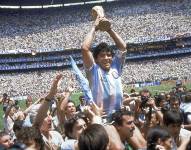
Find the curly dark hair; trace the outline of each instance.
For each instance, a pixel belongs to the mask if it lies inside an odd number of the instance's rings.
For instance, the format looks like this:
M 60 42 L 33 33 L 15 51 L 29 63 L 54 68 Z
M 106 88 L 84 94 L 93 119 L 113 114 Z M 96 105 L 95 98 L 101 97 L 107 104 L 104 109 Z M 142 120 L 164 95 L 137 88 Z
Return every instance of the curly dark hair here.
M 39 145 L 40 149 L 41 150 L 45 149 L 44 148 L 44 143 L 43 138 L 41 134 L 39 129 L 35 127 L 23 127 L 16 135 L 18 142 L 23 143 L 28 146 L 31 146 L 27 143 L 32 140 L 37 144 L 35 145 Z
M 114 55 L 113 49 L 109 47 L 109 45 L 107 43 L 103 42 L 101 43 L 94 48 L 93 51 L 93 57 L 96 59 L 99 53 L 103 51 L 104 52 L 111 52 L 112 56 Z

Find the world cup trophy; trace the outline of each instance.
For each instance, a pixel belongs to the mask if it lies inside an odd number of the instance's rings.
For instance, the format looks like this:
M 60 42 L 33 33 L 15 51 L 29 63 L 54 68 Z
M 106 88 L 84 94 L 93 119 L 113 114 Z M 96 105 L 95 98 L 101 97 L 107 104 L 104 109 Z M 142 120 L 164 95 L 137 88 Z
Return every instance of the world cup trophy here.
M 100 19 L 98 26 L 98 29 L 102 31 L 106 31 L 110 29 L 111 25 L 111 24 L 108 19 L 105 18 L 104 10 L 102 6 L 94 6 L 92 9 L 92 15 L 94 22 L 97 18 L 101 18 Z

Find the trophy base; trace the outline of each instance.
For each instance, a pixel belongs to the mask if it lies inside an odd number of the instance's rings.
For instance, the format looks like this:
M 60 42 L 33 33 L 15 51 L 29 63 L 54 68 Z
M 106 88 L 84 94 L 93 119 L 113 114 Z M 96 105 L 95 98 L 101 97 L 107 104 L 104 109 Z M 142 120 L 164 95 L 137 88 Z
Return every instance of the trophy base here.
M 104 31 L 108 31 L 111 27 L 111 23 L 109 22 L 110 21 L 105 18 L 104 18 L 100 20 L 98 27 L 99 30 Z

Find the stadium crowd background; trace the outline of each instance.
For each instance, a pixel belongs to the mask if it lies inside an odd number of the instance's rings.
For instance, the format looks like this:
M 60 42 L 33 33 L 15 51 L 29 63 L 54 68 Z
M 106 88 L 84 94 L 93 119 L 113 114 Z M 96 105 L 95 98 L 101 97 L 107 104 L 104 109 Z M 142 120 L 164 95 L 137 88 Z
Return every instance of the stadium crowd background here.
M 79 97 L 80 105 L 78 110 L 70 100 L 70 95 L 74 92 L 79 92 L 80 88 L 72 69 L 69 65 L 69 56 L 72 55 L 79 65 L 83 64 L 79 52 L 82 41 L 93 23 L 90 12 L 93 5 L 85 5 L 83 6 L 73 6 L 65 8 L 55 8 L 43 10 L 20 10 L 16 11 L 4 10 L 0 14 L 0 55 L 0 87 L 0 98 L 3 94 L 2 103 L 4 113 L 3 118 L 6 135 L 10 135 L 15 141 L 25 143 L 28 139 L 22 135 L 29 134 L 29 141 L 38 134 L 42 141 L 38 140 L 33 142 L 40 143 L 43 150 L 43 144 L 49 147 L 57 149 L 69 146 L 74 146 L 76 141 L 80 143 L 79 136 L 82 137 L 87 126 L 86 124 L 78 115 L 86 109 L 90 116 L 89 123 L 96 121 L 103 123 L 111 116 L 101 116 L 102 111 L 92 103 L 86 107 L 83 103 L 84 97 Z M 124 136 L 128 136 L 132 133 L 136 144 L 143 144 L 139 147 L 144 148 L 147 139 L 147 148 L 153 144 L 145 134 L 149 131 L 150 125 L 154 125 L 162 126 L 158 133 L 168 134 L 166 138 L 172 140 L 169 147 L 177 149 L 178 146 L 176 138 L 182 136 L 180 132 L 175 135 L 163 129 L 163 125 L 171 129 L 169 124 L 173 123 L 167 119 L 165 120 L 162 113 L 168 111 L 174 115 L 178 115 L 181 119 L 181 109 L 186 113 L 191 111 L 183 108 L 190 108 L 191 101 L 190 90 L 185 88 L 180 80 L 191 80 L 191 52 L 179 55 L 167 56 L 170 51 L 175 53 L 181 50 L 185 51 L 184 46 L 190 50 L 191 45 L 191 41 L 188 37 L 188 43 L 184 43 L 178 42 L 156 52 L 154 50 L 150 52 L 140 51 L 133 53 L 130 52 L 128 56 L 133 56 L 147 54 L 152 56 L 147 59 L 137 59 L 127 60 L 123 68 L 122 81 L 123 85 L 133 84 L 146 82 L 170 80 L 177 80 L 175 90 L 170 92 L 166 91 L 152 97 L 147 89 L 143 89 L 139 94 L 135 91 L 130 94 L 124 93 L 123 105 L 129 118 L 135 117 L 135 121 L 131 120 L 131 125 L 123 131 L 130 131 Z M 114 30 L 118 32 L 128 45 L 134 43 L 142 46 L 146 43 L 160 41 L 164 43 L 178 37 L 190 36 L 191 30 L 191 5 L 188 0 L 164 1 L 163 0 L 151 1 L 144 0 L 135 2 L 116 2 L 103 4 L 107 18 L 111 19 Z M 114 122 L 112 130 L 106 133 L 108 139 L 115 132 L 114 127 L 123 127 L 124 118 L 117 116 L 124 111 L 122 110 L 112 117 Z M 8 96 L 16 98 L 23 97 L 27 98 L 26 103 L 27 109 L 24 111 L 19 108 L 18 101 L 12 101 Z M 113 46 L 114 43 L 105 34 L 100 32 L 96 39 L 95 46 L 102 41 L 106 42 Z M 187 120 L 179 120 L 178 128 L 191 130 L 190 125 L 189 114 L 186 114 Z M 55 96 L 57 91 L 57 85 L 63 74 L 63 79 L 59 86 L 58 94 L 63 94 Z M 164 50 L 168 51 L 166 57 L 158 57 Z M 173 94 L 177 94 L 174 101 L 178 100 L 178 104 L 173 104 Z M 117 145 L 119 141 L 114 138 L 110 142 Z M 28 68 L 37 66 L 38 70 L 31 70 Z M 63 56 L 58 51 L 63 51 L 67 54 Z M 78 52 L 67 52 L 67 50 L 78 50 Z M 96 132 L 96 125 L 92 127 L 92 131 Z M 124 147 L 128 146 L 129 141 L 125 141 Z M 134 111 L 135 114 L 128 112 L 127 109 Z M 149 112 L 143 111 L 147 107 L 149 108 Z M 0 139 L 5 135 L 0 132 Z M 32 98 L 38 100 L 33 104 Z M 185 131 L 187 137 L 191 135 Z M 83 123 L 79 129 L 78 124 Z M 74 130 L 74 127 L 78 127 L 78 130 Z M 104 128 L 101 133 L 106 132 Z M 129 140 L 132 137 L 124 138 Z M 28 59 L 24 59 L 27 54 Z M 98 120 L 92 118 L 96 116 Z M 120 140 L 120 145 L 124 141 Z M 68 66 L 63 69 L 62 66 Z M 188 105 L 183 103 L 187 101 Z M 151 120 L 155 117 L 155 121 Z M 87 128 L 91 128 L 90 124 Z M 0 144 L 4 143 L 0 140 Z M 181 146 L 178 150 L 182 150 Z M 61 58 L 58 58 L 59 53 Z M 17 59 L 17 56 L 22 57 Z M 76 131 L 78 135 L 74 134 Z
M 1 19 L 0 26 L 0 49 L 2 53 L 7 53 L 8 51 L 15 50 L 27 52 L 31 52 L 31 50 L 40 51 L 50 51 L 76 48 L 80 48 L 85 35 L 89 30 L 92 24 L 91 11 L 92 5 L 87 5 L 83 6 L 76 6 L 65 8 L 61 8 L 42 10 L 26 10 L 9 13 L 5 12 L 0 14 Z M 173 37 L 177 35 L 191 32 L 190 25 L 191 27 L 190 16 L 190 5 L 187 0 L 182 1 L 151 1 L 149 2 L 145 1 L 134 3 L 127 3 L 123 2 L 112 4 L 114 3 L 107 3 L 103 6 L 105 10 L 107 18 L 111 19 L 115 29 L 122 37 L 127 42 L 148 42 Z M 111 40 L 107 41 L 109 38 L 104 34 L 100 33 L 97 37 L 95 45 L 102 39 L 105 41 L 113 44 Z
M 1 19 L 0 26 L 0 50 L 2 54 L 11 53 L 30 53 L 33 51 L 37 52 L 56 51 L 70 49 L 79 49 L 82 41 L 89 30 L 92 23 L 92 19 L 90 14 L 92 6 L 87 5 L 85 6 L 73 6 L 66 8 L 61 8 L 42 10 L 26 10 L 9 12 L 9 10 L 0 14 Z M 124 2 L 118 3 L 107 3 L 103 5 L 107 17 L 112 20 L 115 29 L 127 43 L 141 43 L 170 39 L 180 35 L 191 33 L 191 16 L 190 5 L 187 0 L 181 1 L 145 1 L 134 3 L 128 3 Z M 150 60 L 145 60 L 138 62 L 129 62 L 125 65 L 122 79 L 124 83 L 130 83 L 170 79 L 174 78 L 185 79 L 183 78 L 190 79 L 191 65 L 189 56 L 181 58 L 158 59 Z M 52 78 L 57 71 L 48 70 L 40 72 L 16 73 L 9 74 L 3 73 L 0 77 L 0 82 L 3 88 L 0 91 L 0 96 L 4 93 L 8 93 L 12 96 L 27 95 L 38 97 L 40 93 L 45 93 L 50 86 L 48 81 Z M 113 43 L 106 35 L 100 32 L 95 41 L 95 44 L 99 43 L 100 39 L 112 45 Z M 70 68 L 69 70 L 62 70 L 66 76 L 66 82 L 72 75 Z M 71 80 L 75 86 L 79 88 L 74 77 Z

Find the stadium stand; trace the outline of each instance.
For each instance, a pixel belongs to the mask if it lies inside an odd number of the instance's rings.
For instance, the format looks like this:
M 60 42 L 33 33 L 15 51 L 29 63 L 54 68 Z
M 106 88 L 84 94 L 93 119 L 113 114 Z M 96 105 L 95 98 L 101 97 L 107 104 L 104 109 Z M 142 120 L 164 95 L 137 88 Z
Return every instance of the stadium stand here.
M 91 12 L 92 5 L 86 5 L 84 6 L 73 6 L 65 8 L 59 8 L 43 10 L 27 10 L 6 12 L 0 14 L 3 21 L 0 24 L 0 49 L 2 53 L 6 53 L 11 50 L 15 51 L 30 52 L 35 49 L 37 52 L 46 51 L 53 51 L 63 49 L 80 48 L 83 39 L 92 24 L 91 14 L 86 12 Z M 135 3 L 135 4 L 123 2 L 105 3 L 103 6 L 106 12 L 106 16 L 112 20 L 114 24 L 114 28 L 122 37 L 128 43 L 139 43 L 166 40 L 173 38 L 177 35 L 189 33 L 191 32 L 190 11 L 190 7 L 186 0 L 181 2 L 177 1 L 172 2 L 168 1 L 144 1 Z M 104 41 L 108 42 L 113 46 L 113 42 L 109 40 L 105 34 L 100 33 L 95 44 L 99 42 L 100 37 L 103 37 Z
M 70 67 L 69 56 L 71 54 L 80 66 L 82 62 L 79 48 L 84 37 L 88 31 L 92 21 L 91 15 L 86 12 L 90 12 L 92 5 L 84 6 L 73 6 L 65 8 L 59 8 L 43 10 L 21 10 L 15 11 L 3 10 L 0 16 L 3 21 L 0 22 L 0 48 L 1 52 L 0 59 L 0 67 L 1 77 L 0 81 L 4 87 L 0 94 L 10 91 L 10 95 L 14 96 L 23 95 L 38 95 L 40 90 L 45 91 L 50 86 L 45 84 L 52 75 L 59 70 L 70 73 L 72 72 L 62 69 Z M 125 66 L 123 80 L 125 84 L 154 80 L 164 80 L 172 78 L 189 78 L 190 41 L 191 26 L 189 4 L 185 1 L 137 1 L 136 3 L 120 2 L 106 3 L 102 4 L 108 17 L 113 21 L 114 28 L 122 37 L 126 41 L 129 52 L 127 55 L 127 65 Z M 105 34 L 99 33 L 96 43 L 100 42 L 99 37 L 103 37 L 103 41 L 107 42 L 112 46 L 113 42 L 109 40 Z M 38 77 L 43 78 L 47 79 L 42 84 L 38 82 Z M 25 77 L 31 87 L 26 87 Z M 186 63 L 181 69 L 180 63 Z M 169 57 L 173 55 L 178 58 Z M 7 74 L 14 71 L 14 74 Z M 161 62 L 166 62 L 165 66 Z M 25 72 L 33 70 L 35 72 Z M 78 89 L 76 81 L 74 83 Z M 35 71 L 40 70 L 40 73 Z M 33 79 L 31 82 L 29 79 Z M 171 68 L 170 70 L 166 68 Z

